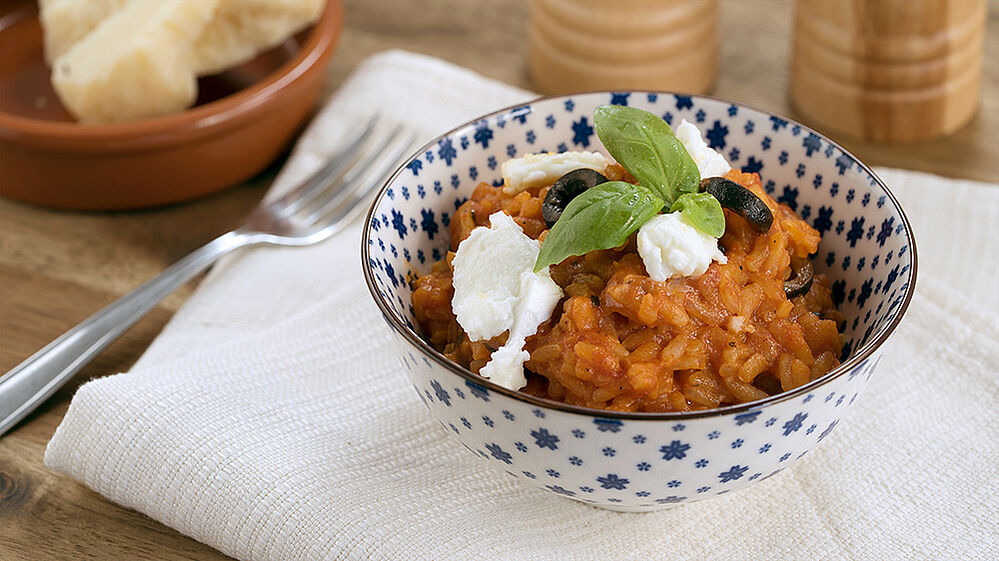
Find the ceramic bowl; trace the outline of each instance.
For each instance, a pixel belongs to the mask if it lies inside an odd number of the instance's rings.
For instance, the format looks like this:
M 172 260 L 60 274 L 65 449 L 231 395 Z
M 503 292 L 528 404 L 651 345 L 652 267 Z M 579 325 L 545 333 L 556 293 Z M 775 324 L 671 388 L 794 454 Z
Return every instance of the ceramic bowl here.
M 199 79 L 199 102 L 188 110 L 158 117 L 120 123 L 93 125 L 76 123 L 61 105 L 49 82 L 49 70 L 43 59 L 42 34 L 35 1 L 16 0 L 0 6 L 0 142 L 4 154 L 0 162 L 0 193 L 7 197 L 41 205 L 64 208 L 100 210 L 146 207 L 191 199 L 236 184 L 258 173 L 283 152 L 310 114 L 322 88 L 326 64 L 334 50 L 342 22 L 340 0 L 331 0 L 316 25 L 247 63 L 218 75 Z
M 915 244 L 907 221 L 896 199 L 872 171 L 836 143 L 791 120 L 752 107 L 708 97 L 634 92 L 626 93 L 592 93 L 546 98 L 490 114 L 438 137 L 401 167 L 383 188 L 368 215 L 362 242 L 364 274 L 373 297 L 396 336 L 400 367 L 432 415 L 467 449 L 515 478 L 564 497 L 617 511 L 644 511 L 725 494 L 770 477 L 802 457 L 832 433 L 876 370 L 883 345 L 900 322 L 912 295 L 916 270 Z M 575 407 L 502 388 L 449 361 L 419 337 L 410 302 L 410 282 L 446 254 L 449 217 L 480 182 L 501 184 L 500 163 L 511 157 L 541 151 L 603 150 L 591 124 L 594 108 L 607 103 L 631 105 L 654 112 L 675 125 L 682 118 L 698 124 L 712 147 L 722 151 L 733 166 L 760 174 L 768 192 L 795 210 L 824 235 L 813 266 L 833 279 L 833 298 L 847 318 L 843 364 L 828 374 L 798 389 L 755 402 L 706 411 L 682 413 L 619 413 Z

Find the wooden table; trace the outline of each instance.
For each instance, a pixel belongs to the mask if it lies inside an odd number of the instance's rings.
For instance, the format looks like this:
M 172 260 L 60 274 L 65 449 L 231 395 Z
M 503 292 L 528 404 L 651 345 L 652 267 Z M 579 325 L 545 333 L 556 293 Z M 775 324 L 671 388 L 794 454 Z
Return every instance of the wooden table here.
M 0 372 L 5 372 L 56 336 L 144 281 L 212 237 L 236 225 L 263 194 L 277 167 L 245 184 L 199 201 L 146 211 L 106 213 L 55 212 L 6 200 L 0 201 Z M 42 465 L 45 446 L 64 415 L 74 390 L 87 379 L 127 370 L 194 288 L 189 285 L 171 296 L 43 406 L 0 441 L 0 559 L 222 559 L 226 556 L 138 513 L 115 505 L 69 478 L 49 471 Z M 345 0 L 345 29 L 326 84 L 327 92 L 334 90 L 364 57 L 387 48 L 401 48 L 434 55 L 491 77 L 529 89 L 524 41 L 527 0 L 438 0 L 418 2 L 407 0 Z M 788 103 L 790 0 L 723 0 L 721 8 L 721 54 L 715 94 L 793 116 Z M 910 146 L 879 146 L 843 139 L 843 144 L 868 163 L 922 170 L 948 176 L 999 182 L 999 0 L 990 0 L 982 105 L 977 117 L 958 133 L 946 139 Z

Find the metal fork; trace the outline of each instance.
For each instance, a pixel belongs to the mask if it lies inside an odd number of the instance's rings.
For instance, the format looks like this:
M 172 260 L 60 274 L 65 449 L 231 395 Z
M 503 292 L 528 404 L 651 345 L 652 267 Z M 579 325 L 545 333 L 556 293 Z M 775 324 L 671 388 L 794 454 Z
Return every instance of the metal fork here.
M 291 246 L 311 245 L 326 239 L 346 225 L 364 205 L 370 193 L 387 179 L 403 156 L 414 146 L 415 134 L 401 127 L 379 127 L 377 115 L 366 124 L 348 145 L 312 176 L 286 194 L 271 202 L 264 201 L 254 209 L 241 227 L 224 234 L 188 255 L 133 291 L 66 332 L 0 378 L 0 436 L 43 402 L 85 365 L 155 306 L 159 301 L 224 255 L 242 247 L 264 244 Z

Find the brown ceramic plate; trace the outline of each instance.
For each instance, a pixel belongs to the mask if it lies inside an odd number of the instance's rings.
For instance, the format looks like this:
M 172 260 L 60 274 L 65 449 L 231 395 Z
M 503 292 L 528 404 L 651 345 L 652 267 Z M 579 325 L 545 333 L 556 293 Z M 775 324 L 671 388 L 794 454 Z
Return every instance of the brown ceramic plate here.
M 334 50 L 342 22 L 341 0 L 331 0 L 316 25 L 242 66 L 199 80 L 199 100 L 193 108 L 173 114 L 130 122 L 101 125 L 82 125 L 74 122 L 58 100 L 49 83 L 49 70 L 43 59 L 42 34 L 35 1 L 3 2 L 0 14 L 0 195 L 36 204 L 73 209 L 120 209 L 146 207 L 192 199 L 230 186 L 257 174 L 278 156 L 307 119 L 321 91 L 326 63 Z

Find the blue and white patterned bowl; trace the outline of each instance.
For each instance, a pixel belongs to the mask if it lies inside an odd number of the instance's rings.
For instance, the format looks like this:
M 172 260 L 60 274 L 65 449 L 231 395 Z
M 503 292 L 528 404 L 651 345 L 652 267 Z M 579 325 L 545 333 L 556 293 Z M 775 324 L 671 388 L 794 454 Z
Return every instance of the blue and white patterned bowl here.
M 714 98 L 645 92 L 607 92 L 545 98 L 485 116 L 438 137 L 399 169 L 382 190 L 367 217 L 362 244 L 363 266 L 369 290 L 397 337 L 401 367 L 433 416 L 471 452 L 527 483 L 571 499 L 614 510 L 645 511 L 724 494 L 775 475 L 828 437 L 876 370 L 882 346 L 899 323 L 913 292 L 917 261 L 912 233 L 898 202 L 871 170 L 835 143 L 804 126 L 761 110 Z M 833 279 L 833 297 L 846 317 L 844 363 L 824 377 L 792 391 L 756 402 L 695 413 L 617 413 L 575 407 L 504 389 L 449 361 L 418 336 L 410 300 L 410 282 L 446 254 L 449 217 L 480 182 L 501 184 L 500 164 L 507 158 L 543 151 L 603 150 L 591 126 L 594 108 L 605 103 L 630 105 L 654 112 L 672 124 L 684 118 L 699 125 L 711 146 L 723 152 L 733 166 L 760 173 L 767 191 L 795 210 L 824 235 L 813 265 Z

